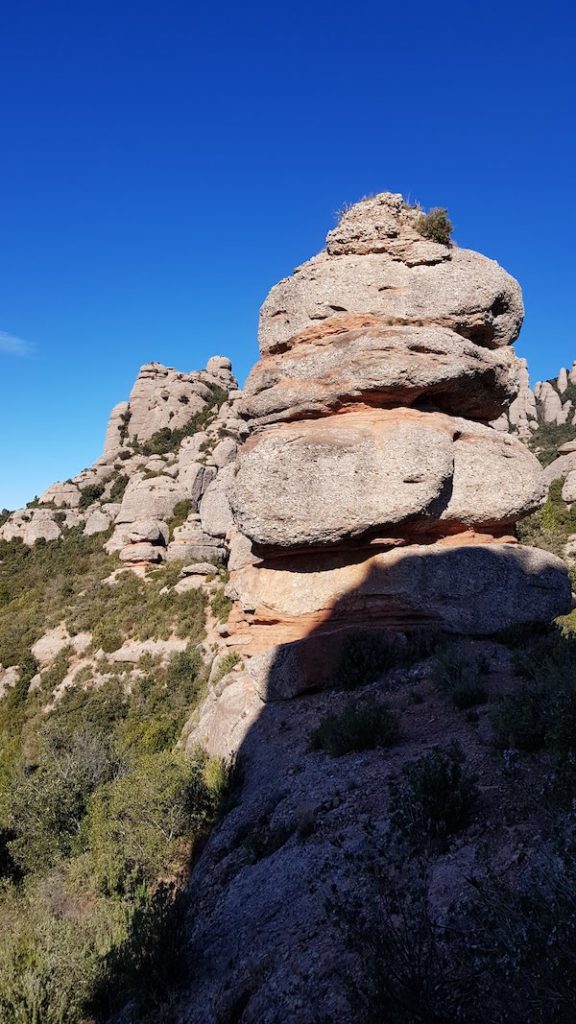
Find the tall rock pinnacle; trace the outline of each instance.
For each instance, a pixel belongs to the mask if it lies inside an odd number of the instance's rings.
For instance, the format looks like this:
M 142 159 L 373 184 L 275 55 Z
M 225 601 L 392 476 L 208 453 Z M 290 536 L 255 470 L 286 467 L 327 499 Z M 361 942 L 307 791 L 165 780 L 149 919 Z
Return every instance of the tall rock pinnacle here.
M 539 463 L 522 443 L 488 425 L 506 411 L 518 392 L 519 363 L 511 347 L 523 320 L 520 286 L 497 263 L 471 251 L 427 239 L 418 232 L 420 214 L 397 195 L 382 193 L 350 208 L 327 238 L 327 248 L 274 287 L 260 310 L 260 359 L 249 376 L 239 410 L 248 423 L 251 435 L 239 454 L 232 499 L 236 528 L 230 559 L 237 599 L 234 630 L 248 653 L 267 652 L 267 659 L 278 656 L 278 645 L 345 634 L 349 630 L 424 627 L 480 636 L 517 623 L 546 621 L 570 609 L 570 586 L 564 565 L 549 553 L 517 545 L 513 524 L 542 504 L 545 492 Z M 302 685 L 319 685 L 317 664 Z

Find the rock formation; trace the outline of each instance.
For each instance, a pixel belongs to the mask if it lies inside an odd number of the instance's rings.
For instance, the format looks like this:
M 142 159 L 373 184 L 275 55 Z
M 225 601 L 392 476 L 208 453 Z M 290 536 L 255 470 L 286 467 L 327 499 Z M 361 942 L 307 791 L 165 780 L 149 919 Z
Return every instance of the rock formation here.
M 112 533 L 104 538 L 108 552 L 117 552 L 125 565 L 153 564 L 167 560 L 197 560 L 225 561 L 228 552 L 224 541 L 231 515 L 227 500 L 231 462 L 235 459 L 239 440 L 246 430 L 237 413 L 239 391 L 228 358 L 216 355 L 209 360 L 205 370 L 186 374 L 153 362 L 141 368 L 128 401 L 114 407 L 107 428 L 103 455 L 94 465 L 66 482 L 53 484 L 28 508 L 12 513 L 0 528 L 0 539 L 20 538 L 26 544 L 57 539 L 65 528 L 80 527 L 88 535 Z M 170 522 L 177 507 L 185 509 L 177 524 Z
M 572 426 L 576 435 L 576 392 L 573 388 L 576 384 L 576 361 L 570 370 L 561 368 L 556 378 L 538 382 L 530 390 L 527 361 L 518 359 L 519 393 L 507 410 L 494 420 L 493 424 L 497 429 L 517 433 L 522 440 L 529 440 L 539 426 Z
M 260 359 L 249 376 L 238 407 L 251 432 L 239 453 L 231 496 L 235 522 L 230 565 L 237 604 L 231 622 L 234 642 L 253 655 L 250 672 L 274 690 L 269 669 L 292 660 L 292 688 L 318 686 L 328 670 L 322 636 L 331 636 L 330 651 L 338 651 L 337 639 L 350 630 L 425 627 L 472 634 L 487 634 L 518 623 L 544 621 L 570 609 L 570 588 L 564 566 L 554 556 L 516 544 L 513 524 L 542 504 L 546 492 L 538 461 L 519 440 L 488 425 L 514 402 L 527 372 L 510 348 L 521 326 L 523 310 L 519 285 L 498 264 L 477 253 L 423 239 L 418 230 L 419 212 L 406 205 L 400 196 L 384 193 L 355 205 L 328 236 L 326 249 L 273 288 L 260 311 Z M 277 646 L 303 640 L 309 653 L 311 636 L 323 651 L 322 660 Z

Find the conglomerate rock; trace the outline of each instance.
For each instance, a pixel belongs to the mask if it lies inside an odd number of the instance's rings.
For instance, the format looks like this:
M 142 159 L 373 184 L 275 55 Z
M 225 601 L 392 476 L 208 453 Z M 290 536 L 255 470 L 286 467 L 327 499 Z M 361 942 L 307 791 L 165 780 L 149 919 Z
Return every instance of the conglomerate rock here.
M 362 629 L 436 628 L 464 634 L 488 634 L 512 624 L 547 621 L 571 607 L 569 580 L 562 562 L 545 552 L 519 547 L 514 536 L 514 523 L 541 505 L 546 490 L 539 462 L 518 439 L 495 429 L 489 423 L 508 409 L 528 377 L 510 347 L 520 328 L 523 310 L 519 285 L 498 264 L 476 253 L 423 239 L 418 230 L 419 211 L 408 207 L 398 195 L 382 194 L 356 204 L 328 237 L 326 249 L 273 288 L 262 308 L 260 322 L 261 359 L 251 372 L 238 410 L 252 433 L 238 454 L 230 500 L 241 544 L 233 543 L 231 592 L 237 602 L 229 624 L 233 639 L 249 654 L 268 650 L 269 670 L 286 659 L 278 644 L 305 642 L 297 657 L 314 665 L 319 686 L 318 663 L 328 664 L 310 653 L 318 636 Z M 297 691 L 302 670 L 298 669 L 290 686 Z
M 274 286 L 263 305 L 260 320 L 260 347 L 262 353 L 290 348 L 298 341 L 340 332 L 346 323 L 351 330 L 354 318 L 382 325 L 402 321 L 448 326 L 464 336 L 490 348 L 507 345 L 517 337 L 523 318 L 522 296 L 517 282 L 494 262 L 475 252 L 426 240 L 418 235 L 417 226 L 421 213 L 404 203 L 401 196 L 385 193 L 360 203 L 345 213 L 339 227 L 329 234 L 327 249 L 296 269 L 293 275 Z M 366 327 L 366 322 L 357 322 L 356 327 Z

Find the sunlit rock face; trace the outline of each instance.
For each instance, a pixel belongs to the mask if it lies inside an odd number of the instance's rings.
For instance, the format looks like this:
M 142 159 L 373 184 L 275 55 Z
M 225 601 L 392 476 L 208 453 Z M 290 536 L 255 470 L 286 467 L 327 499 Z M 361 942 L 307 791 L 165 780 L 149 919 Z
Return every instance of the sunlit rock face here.
M 539 464 L 520 440 L 490 426 L 516 401 L 526 370 L 511 348 L 523 321 L 520 285 L 495 262 L 479 254 L 423 238 L 418 229 L 421 212 L 396 195 L 383 193 L 352 206 L 328 235 L 326 248 L 273 288 L 261 308 L 260 359 L 251 372 L 237 407 L 251 434 L 238 455 L 230 498 L 234 517 L 230 563 L 235 604 L 231 622 L 234 639 L 247 653 L 268 652 L 268 666 L 282 644 L 360 629 L 406 629 L 422 627 L 479 635 L 520 623 L 546 621 L 570 608 L 570 587 L 563 563 L 549 554 L 521 547 L 514 538 L 514 524 L 541 504 L 546 492 Z

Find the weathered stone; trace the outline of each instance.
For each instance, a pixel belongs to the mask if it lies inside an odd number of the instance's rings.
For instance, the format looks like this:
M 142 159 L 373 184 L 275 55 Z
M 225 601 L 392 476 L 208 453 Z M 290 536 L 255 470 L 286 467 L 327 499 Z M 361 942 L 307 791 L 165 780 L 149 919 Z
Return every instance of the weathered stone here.
M 239 602 L 232 627 L 238 641 L 246 640 L 248 653 L 267 650 L 272 646 L 306 638 L 313 639 L 353 630 L 402 630 L 420 627 L 478 636 L 527 622 L 545 622 L 571 610 L 571 586 L 563 562 L 547 552 L 513 544 L 466 544 L 465 538 L 454 538 L 452 543 L 413 545 L 368 555 L 359 552 L 354 560 L 347 552 L 287 557 L 240 570 L 233 576 Z
M 378 406 L 411 405 L 423 399 L 443 411 L 488 421 L 497 417 L 510 403 L 519 390 L 519 363 L 508 348 L 491 351 L 463 338 L 447 328 L 435 326 L 373 326 L 299 343 L 287 352 L 263 356 L 249 375 L 240 405 L 240 414 L 260 423 L 322 415 L 357 402 Z
M 157 545 L 143 542 L 141 543 L 134 543 L 122 548 L 119 555 L 121 561 L 128 562 L 150 562 L 154 563 L 163 561 L 166 557 L 165 549 Z
M 218 475 L 207 488 L 199 505 L 199 509 L 202 525 L 205 532 L 214 537 L 225 538 L 234 524 L 230 505 L 231 493 L 234 481 L 235 465 L 227 465 L 219 471 Z
M 571 503 L 576 502 L 576 469 L 572 469 L 568 474 L 563 485 L 561 495 L 564 502 Z
M 332 543 L 376 529 L 397 524 L 412 516 L 429 514 L 451 480 L 453 469 L 452 432 L 447 418 L 405 410 L 373 410 L 270 428 L 249 441 L 241 452 L 233 496 L 236 521 L 241 530 L 259 545 L 285 547 Z
M 110 415 L 105 436 L 104 449 L 104 455 L 115 455 L 122 447 L 129 417 L 129 402 L 123 401 L 114 406 Z
M 44 540 L 49 541 L 57 539 L 61 533 L 61 528 L 54 518 L 54 513 L 47 509 L 36 508 L 20 510 L 12 514 L 0 529 L 0 538 L 9 541 L 13 539 L 20 539 L 28 546 L 33 546 L 37 540 Z
M 187 496 L 180 482 L 163 475 L 146 479 L 139 476 L 132 477 L 127 486 L 117 518 L 117 524 L 130 523 L 150 518 L 164 520 L 169 519 L 176 504 Z
M 495 527 L 511 524 L 538 508 L 546 498 L 546 487 L 539 462 L 529 450 L 512 436 L 500 433 L 491 428 L 464 420 L 453 419 L 456 435 L 454 446 L 454 472 L 450 499 L 439 519 L 473 527 Z
M 131 640 L 126 641 L 122 646 L 106 656 L 113 663 L 120 663 L 137 664 L 143 655 L 159 658 L 163 661 L 169 660 L 174 654 L 185 650 L 188 640 L 178 638 L 172 638 L 168 640 L 150 639 L 141 641 Z
M 395 252 L 386 241 L 383 246 L 336 244 L 330 239 L 329 248 L 298 268 L 291 277 L 282 281 L 273 288 L 262 307 L 259 334 L 261 352 L 281 351 L 298 339 L 317 337 L 379 323 L 401 321 L 433 323 L 448 326 L 460 334 L 488 347 L 507 345 L 516 338 L 523 318 L 522 298 L 517 282 L 494 262 L 475 252 L 422 241 L 412 260 L 409 251 L 416 241 L 411 228 L 407 238 L 405 227 L 408 208 L 397 211 L 397 197 L 384 193 L 374 199 L 358 204 L 354 232 L 358 233 L 358 222 L 363 220 L 365 240 L 380 233 L 373 225 L 380 220 L 379 206 L 387 206 L 386 215 L 396 222 Z
M 234 461 L 238 450 L 238 445 L 234 439 L 226 437 L 215 446 L 210 457 L 210 463 L 221 469 Z
M 157 545 L 166 545 L 169 538 L 169 530 L 166 523 L 154 518 L 146 518 L 130 524 L 128 529 L 125 529 L 124 534 L 128 543 L 134 543 L 147 542 Z
M 530 387 L 527 360 L 515 357 L 519 387 L 518 394 L 509 407 L 492 425 L 497 429 L 504 431 L 511 431 L 517 433 L 519 438 L 524 441 L 529 439 L 538 426 L 538 413 L 535 396 Z
M 303 545 L 330 544 L 407 523 L 407 531 L 433 529 L 433 520 L 467 526 L 507 525 L 537 508 L 546 496 L 540 468 L 534 456 L 518 441 L 487 426 L 438 414 L 399 409 L 363 411 L 274 427 L 255 435 L 241 451 L 233 498 L 236 521 L 241 531 L 262 547 L 296 548 Z
M 191 462 L 180 469 L 179 478 L 179 484 L 189 500 L 193 502 L 197 509 L 200 500 L 211 482 L 215 479 L 216 475 L 215 469 L 197 462 Z
M 51 664 L 61 651 L 70 647 L 77 655 L 84 653 L 89 647 L 91 642 L 91 635 L 85 631 L 71 636 L 66 627 L 60 624 L 47 632 L 32 645 L 32 654 L 42 669 Z
M 182 578 L 194 575 L 206 576 L 207 575 L 212 575 L 216 572 L 214 563 L 204 562 L 196 562 L 183 566 L 180 575 Z
M 193 752 L 196 747 L 200 747 L 212 756 L 228 759 L 238 750 L 262 711 L 263 703 L 256 686 L 250 675 L 244 672 L 232 672 L 222 679 L 216 686 L 211 688 L 201 707 L 198 719 L 191 729 L 186 742 L 186 751 Z
M 547 380 L 546 382 L 539 382 L 535 387 L 535 395 L 539 412 L 544 423 L 553 423 L 560 424 L 566 421 L 566 416 L 563 411 L 562 401 L 558 393 Z
M 2 699 L 8 691 L 16 685 L 20 677 L 20 671 L 19 666 L 10 666 L 5 668 L 0 664 L 0 699 Z
M 182 526 L 175 529 L 172 541 L 168 544 L 167 555 L 168 561 L 181 561 L 185 562 L 194 561 L 218 562 L 225 561 L 227 553 L 226 549 L 219 540 L 204 531 L 197 517 L 189 517 Z
M 54 504 L 57 508 L 66 507 L 70 507 L 75 508 L 79 506 L 81 498 L 81 494 L 77 486 L 70 482 L 61 483 L 57 482 L 46 489 L 38 500 L 40 504 Z
M 111 521 L 110 517 L 103 512 L 99 510 L 92 513 L 87 517 L 83 533 L 88 536 L 104 532 L 110 528 Z

